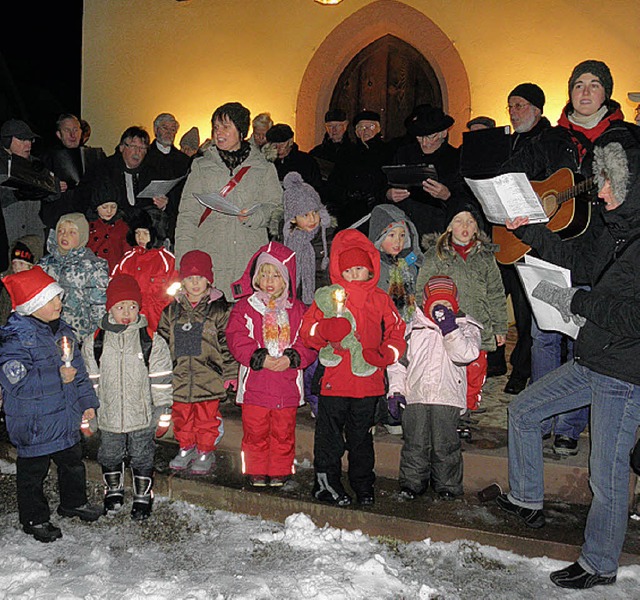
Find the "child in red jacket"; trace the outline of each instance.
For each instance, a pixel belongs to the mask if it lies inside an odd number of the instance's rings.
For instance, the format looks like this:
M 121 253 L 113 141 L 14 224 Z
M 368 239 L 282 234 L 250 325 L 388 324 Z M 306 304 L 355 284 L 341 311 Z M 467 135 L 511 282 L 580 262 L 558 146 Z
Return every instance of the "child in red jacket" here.
M 317 354 L 303 345 L 298 335 L 306 305 L 295 297 L 296 268 L 294 252 L 277 242 L 272 242 L 257 251 L 249 262 L 242 279 L 232 285 L 234 296 L 240 299 L 232 310 L 226 331 L 228 348 L 240 364 L 238 380 L 237 402 L 242 404 L 242 418 L 243 430 L 242 451 L 243 471 L 252 486 L 282 486 L 294 472 L 296 412 L 303 403 L 303 370 L 315 360 Z
M 359 231 L 350 229 L 339 232 L 334 239 L 330 259 L 330 276 L 334 285 L 317 291 L 315 300 L 304 317 L 300 335 L 306 345 L 320 351 L 320 363 L 326 368 L 322 377 L 314 444 L 315 481 L 312 494 L 316 499 L 347 507 L 352 502 L 341 482 L 341 461 L 346 448 L 349 454 L 348 472 L 350 485 L 361 505 L 374 504 L 374 453 L 371 429 L 374 425 L 376 404 L 385 393 L 385 368 L 399 359 L 405 351 L 405 324 L 388 294 L 377 287 L 380 271 L 380 255 L 371 241 Z M 341 298 L 342 289 L 346 294 L 346 299 Z

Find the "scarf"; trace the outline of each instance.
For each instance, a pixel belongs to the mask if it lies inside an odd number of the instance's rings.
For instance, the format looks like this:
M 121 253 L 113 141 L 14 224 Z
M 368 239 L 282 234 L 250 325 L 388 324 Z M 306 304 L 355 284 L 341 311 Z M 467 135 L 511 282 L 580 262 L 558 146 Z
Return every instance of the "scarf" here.
M 415 282 L 405 259 L 403 258 L 392 259 L 389 274 L 389 286 L 388 293 L 401 316 L 406 323 L 412 322 L 416 309 L 416 305 Z
M 283 244 L 296 253 L 296 289 L 301 288 L 301 299 L 307 306 L 313 303 L 316 286 L 316 256 L 312 241 L 320 231 L 322 238 L 324 256 L 321 265 L 322 270 L 328 269 L 329 255 L 327 247 L 326 230 L 330 222 L 330 216 L 324 206 L 320 210 L 320 224 L 313 231 L 305 231 L 298 228 L 291 229 L 285 224 L 283 235 Z
M 222 161 L 227 167 L 229 169 L 230 175 L 233 175 L 233 171 L 248 158 L 251 150 L 250 143 L 242 140 L 240 149 L 233 151 L 227 151 L 216 148 Z
M 585 138 L 592 143 L 602 135 L 606 131 L 613 121 L 623 120 L 623 115 L 619 108 L 607 115 L 608 109 L 605 104 L 595 113 L 590 117 L 583 117 L 574 112 L 567 116 L 566 108 L 561 114 L 558 125 L 568 130 L 578 150 L 581 162 L 589 149 L 585 146 L 584 139 Z

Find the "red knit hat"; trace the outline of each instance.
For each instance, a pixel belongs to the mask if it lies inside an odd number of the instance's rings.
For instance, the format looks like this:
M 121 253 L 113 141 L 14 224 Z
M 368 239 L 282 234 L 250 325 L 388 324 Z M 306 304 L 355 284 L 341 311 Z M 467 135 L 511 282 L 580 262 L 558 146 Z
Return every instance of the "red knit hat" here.
M 338 263 L 341 273 L 347 269 L 358 266 L 367 268 L 371 272 L 373 272 L 373 267 L 370 255 L 363 249 L 358 247 L 354 247 L 346 250 L 341 253 L 338 258 Z
M 448 301 L 452 306 L 453 312 L 457 313 L 459 309 L 458 298 L 458 292 L 456 284 L 450 277 L 443 275 L 437 275 L 430 278 L 424 288 L 423 303 L 423 310 L 426 315 L 430 315 L 431 309 L 437 302 Z
M 212 260 L 209 254 L 200 250 L 193 250 L 184 254 L 180 262 L 179 275 L 181 279 L 191 276 L 200 276 L 205 278 L 211 284 L 213 284 L 214 278 Z
M 138 283 L 131 275 L 121 274 L 115 276 L 109 283 L 106 292 L 106 310 L 109 311 L 113 306 L 119 302 L 127 300 L 136 302 L 140 308 L 142 304 L 142 294 Z
M 11 298 L 13 308 L 17 313 L 25 316 L 30 315 L 45 305 L 56 296 L 64 293 L 63 288 L 38 265 L 29 270 L 5 276 L 2 280 Z

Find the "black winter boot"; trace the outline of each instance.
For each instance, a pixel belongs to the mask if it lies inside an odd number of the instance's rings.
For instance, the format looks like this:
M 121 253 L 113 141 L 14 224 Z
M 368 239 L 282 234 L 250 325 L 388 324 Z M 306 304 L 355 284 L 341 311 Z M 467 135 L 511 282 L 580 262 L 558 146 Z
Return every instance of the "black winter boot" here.
M 132 520 L 141 521 L 148 519 L 152 513 L 153 495 L 152 487 L 153 481 L 152 472 L 143 472 L 132 469 L 133 481 L 133 504 L 131 514 Z
M 104 513 L 106 514 L 110 512 L 115 513 L 122 509 L 124 502 L 124 466 L 123 462 L 117 470 L 102 465 L 103 475 L 103 480 L 105 484 L 104 507 Z

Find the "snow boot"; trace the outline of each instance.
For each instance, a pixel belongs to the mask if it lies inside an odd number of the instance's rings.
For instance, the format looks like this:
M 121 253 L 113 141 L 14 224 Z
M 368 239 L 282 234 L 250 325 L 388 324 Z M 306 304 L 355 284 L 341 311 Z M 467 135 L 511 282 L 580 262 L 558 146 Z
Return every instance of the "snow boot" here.
M 104 500 L 103 501 L 105 515 L 109 513 L 117 513 L 122 507 L 124 503 L 124 464 L 122 463 L 116 470 L 102 465 L 103 476 L 103 480 L 105 484 Z
M 216 463 L 215 451 L 203 452 L 198 451 L 196 460 L 192 462 L 188 473 L 192 475 L 209 475 L 213 470 Z
M 170 470 L 181 471 L 188 469 L 197 458 L 196 446 L 193 446 L 189 448 L 180 448 L 179 452 L 169 463 Z
M 144 472 L 132 468 L 133 482 L 133 504 L 131 514 L 131 518 L 136 521 L 142 521 L 147 519 L 151 516 L 153 501 L 153 493 L 152 489 L 153 483 L 152 471 Z

